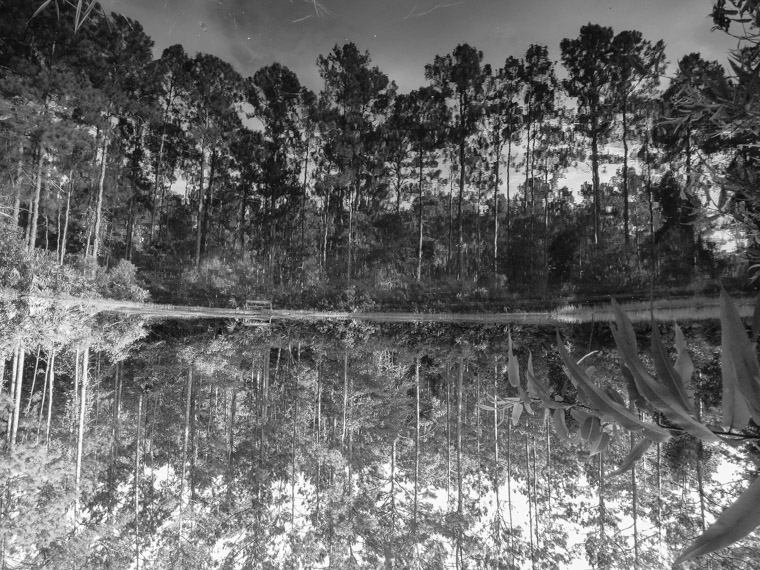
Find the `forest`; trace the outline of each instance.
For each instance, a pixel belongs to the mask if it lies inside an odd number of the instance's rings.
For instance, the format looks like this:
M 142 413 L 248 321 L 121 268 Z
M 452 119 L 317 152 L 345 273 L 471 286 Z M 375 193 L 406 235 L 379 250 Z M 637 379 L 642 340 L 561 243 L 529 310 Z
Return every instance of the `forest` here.
M 13 226 L 20 227 L 29 246 L 90 259 L 111 267 L 124 258 L 138 267 L 155 299 L 221 305 L 262 296 L 305 307 L 350 305 L 362 297 L 380 304 L 427 305 L 439 298 L 508 303 L 510 296 L 548 299 L 628 291 L 708 289 L 721 278 L 742 283 L 754 271 L 756 222 L 753 190 L 753 109 L 755 52 L 749 47 L 732 54 L 732 73 L 692 52 L 668 67 L 663 41 L 590 23 L 560 42 L 561 66 L 550 59 L 547 45 L 532 45 L 522 57 L 508 56 L 500 67 L 483 64 L 483 53 L 465 43 L 425 65 L 426 85 L 405 94 L 356 44 L 348 43 L 315 60 L 324 88 L 317 94 L 304 87 L 292 71 L 275 62 L 244 78 L 225 60 L 172 45 L 154 58 L 151 41 L 138 22 L 95 9 L 76 27 L 76 11 L 64 3 L 34 15 L 34 3 L 4 0 L 0 26 L 3 211 Z M 568 177 L 584 181 L 568 188 Z
M 158 55 L 139 22 L 106 11 L 93 0 L 0 0 L 0 516 L 0 570 L 23 568 L 320 568 L 644 569 L 669 567 L 750 569 L 758 566 L 760 397 L 760 308 L 745 327 L 735 297 L 754 291 L 760 260 L 758 177 L 760 9 L 753 0 L 716 0 L 712 13 L 715 30 L 742 40 L 725 67 L 691 52 L 669 66 L 663 41 L 590 23 L 559 43 L 560 63 L 538 43 L 492 67 L 476 47 L 463 43 L 424 66 L 425 85 L 406 94 L 350 41 L 314 58 L 324 87 L 313 93 L 285 66 L 273 62 L 246 78 L 220 58 L 173 45 Z M 613 304 L 614 322 L 569 322 L 552 327 L 320 320 L 160 319 L 93 308 L 98 299 L 236 308 L 267 299 L 277 308 L 330 311 L 519 312 L 590 300 L 655 296 L 720 294 L 719 319 L 631 322 L 624 306 Z

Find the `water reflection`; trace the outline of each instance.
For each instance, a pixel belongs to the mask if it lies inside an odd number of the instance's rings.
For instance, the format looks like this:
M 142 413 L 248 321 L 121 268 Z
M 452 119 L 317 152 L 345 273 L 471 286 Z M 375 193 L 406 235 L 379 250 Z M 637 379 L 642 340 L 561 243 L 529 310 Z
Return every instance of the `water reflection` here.
M 3 522 L 7 537 L 28 533 L 29 543 L 13 542 L 13 563 L 45 564 L 77 557 L 85 566 L 161 568 L 444 568 L 567 568 L 576 563 L 621 568 L 638 556 L 641 568 L 667 564 L 702 524 L 696 476 L 707 490 L 719 455 L 683 438 L 652 448 L 637 469 L 617 478 L 608 476 L 628 453 L 634 441 L 611 423 L 597 426 L 611 439 L 605 453 L 589 456 L 591 444 L 574 414 L 564 414 L 564 425 L 578 440 L 569 442 L 558 435 L 556 422 L 526 381 L 526 374 L 539 379 L 551 398 L 576 403 L 576 392 L 565 375 L 555 348 L 555 327 L 349 321 L 275 322 L 269 327 L 248 327 L 233 319 L 213 322 L 169 321 L 155 324 L 148 339 L 136 345 L 127 359 L 117 362 L 94 352 L 89 358 L 90 387 L 77 406 L 78 367 L 71 352 L 58 354 L 48 454 L 39 454 L 35 441 L 40 422 L 40 384 L 24 393 L 29 402 L 15 456 L 26 463 L 22 474 L 14 461 L 4 467 L 13 495 L 37 498 L 9 504 Z M 597 326 L 563 324 L 561 333 L 577 358 L 594 351 L 583 363 L 595 380 L 622 401 L 629 400 L 610 336 Z M 686 331 L 699 345 L 694 357 L 707 395 L 715 368 L 714 342 L 696 325 Z M 77 446 L 77 420 L 84 411 L 80 506 L 72 516 L 72 462 Z M 20 526 L 21 505 L 26 517 L 45 522 L 32 529 Z M 518 369 L 508 370 L 510 340 Z M 53 523 L 67 529 L 65 537 L 47 530 Z M 35 469 L 47 473 L 44 483 L 33 483 Z M 47 364 L 43 353 L 37 374 L 42 377 Z

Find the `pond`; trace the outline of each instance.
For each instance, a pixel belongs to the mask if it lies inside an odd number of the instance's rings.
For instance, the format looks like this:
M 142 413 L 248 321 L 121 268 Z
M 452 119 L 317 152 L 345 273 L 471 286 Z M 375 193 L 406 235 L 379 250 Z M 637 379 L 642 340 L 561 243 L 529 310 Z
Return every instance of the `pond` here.
M 8 387 L 2 397 L 10 454 L 2 455 L 4 559 L 9 567 L 64 566 L 76 558 L 89 567 L 142 568 L 587 568 L 658 567 L 670 564 L 701 530 L 735 499 L 744 483 L 732 470 L 748 469 L 757 449 L 702 442 L 641 399 L 629 382 L 608 324 L 560 322 L 555 311 L 552 326 L 498 321 L 500 315 L 484 315 L 483 322 L 386 322 L 357 318 L 275 318 L 267 326 L 247 326 L 247 319 L 153 320 L 146 330 L 140 317 L 102 313 L 58 329 L 71 336 L 50 346 L 31 333 L 4 362 Z M 684 363 L 679 337 L 685 337 L 693 369 L 685 385 L 696 401 L 695 417 L 709 426 L 721 425 L 720 325 L 716 320 L 684 320 L 677 336 L 672 324 L 657 326 L 673 361 Z M 601 410 L 568 371 L 557 348 L 557 332 L 563 345 L 602 393 L 649 427 L 633 430 L 612 412 Z M 653 371 L 650 324 L 636 328 L 644 366 Z M 656 434 L 633 468 L 627 458 L 651 428 Z M 743 559 L 753 541 L 722 552 Z

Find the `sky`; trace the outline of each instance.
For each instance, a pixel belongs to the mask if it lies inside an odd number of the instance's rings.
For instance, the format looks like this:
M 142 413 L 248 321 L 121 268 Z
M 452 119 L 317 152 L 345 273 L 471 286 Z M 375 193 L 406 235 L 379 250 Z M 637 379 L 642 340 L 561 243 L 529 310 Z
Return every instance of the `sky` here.
M 590 22 L 612 27 L 615 33 L 626 29 L 638 30 L 650 41 L 664 40 L 671 73 L 679 57 L 694 51 L 725 64 L 728 50 L 737 42 L 719 31 L 711 32 L 710 0 L 102 0 L 103 8 L 138 20 L 155 43 L 156 56 L 173 44 L 182 44 L 190 55 L 200 52 L 213 54 L 229 62 L 244 76 L 252 76 L 259 67 L 278 61 L 293 70 L 304 85 L 315 91 L 320 91 L 321 82 L 316 65 L 317 56 L 329 54 L 333 47 L 351 41 L 361 50 L 369 51 L 372 61 L 406 92 L 426 84 L 423 67 L 437 56 L 451 53 L 459 43 L 468 43 L 484 52 L 484 61 L 499 67 L 509 55 L 520 59 L 532 43 L 546 44 L 553 60 L 560 61 L 559 43 L 564 37 L 577 38 L 581 26 Z

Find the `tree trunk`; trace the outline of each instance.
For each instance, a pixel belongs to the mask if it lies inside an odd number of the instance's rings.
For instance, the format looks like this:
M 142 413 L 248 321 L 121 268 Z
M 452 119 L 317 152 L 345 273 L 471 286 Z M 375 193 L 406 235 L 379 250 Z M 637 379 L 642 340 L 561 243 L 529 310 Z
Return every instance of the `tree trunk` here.
M 498 362 L 496 356 L 494 358 L 494 374 L 493 393 L 494 411 L 493 415 L 494 427 L 494 483 L 493 481 L 495 496 L 495 532 L 496 554 L 496 561 L 495 568 L 501 568 L 501 519 L 499 489 L 499 449 L 498 420 L 498 407 L 496 404 L 498 400 Z
M 17 442 L 17 436 L 20 418 L 21 398 L 22 394 L 24 370 L 25 354 L 23 343 L 21 341 L 18 346 L 18 364 L 16 370 L 16 376 L 14 400 L 13 419 L 11 438 L 11 444 L 10 449 L 13 450 Z
M 604 482 L 603 459 L 603 453 L 598 453 L 598 465 L 599 481 L 598 496 L 599 518 L 600 544 L 603 549 L 605 548 L 606 537 L 605 520 L 605 512 L 606 510 L 604 498 L 604 493 L 605 487 Z
M 76 467 L 75 478 L 75 499 L 74 514 L 75 532 L 78 527 L 77 518 L 79 514 L 83 452 L 83 447 L 87 408 L 87 392 L 89 373 L 89 346 L 85 346 L 82 358 L 81 391 L 79 401 L 79 420 L 77 442 Z
M 506 470 L 507 484 L 508 519 L 509 521 L 509 550 L 511 557 L 511 563 L 514 568 L 515 565 L 515 553 L 513 537 L 513 521 L 511 495 L 511 436 L 512 426 L 511 421 L 507 421 L 507 466 Z
M 446 425 L 447 451 L 446 455 L 447 459 L 447 476 L 446 481 L 447 509 L 451 501 L 450 495 L 451 479 L 451 404 L 450 406 L 451 394 L 450 366 L 447 362 L 446 367 Z
M 101 224 L 102 216 L 102 209 L 107 160 L 109 141 L 107 132 L 104 132 L 104 137 L 103 141 L 101 165 L 101 169 L 98 186 L 98 194 L 96 206 L 95 217 L 94 237 L 92 255 L 92 259 L 97 263 L 99 253 Z
M 416 565 L 419 566 L 418 516 L 419 498 L 420 454 L 420 356 L 415 357 L 415 434 L 414 485 L 413 506 L 412 529 Z
M 195 268 L 198 269 L 200 265 L 201 256 L 203 216 L 204 214 L 204 183 L 205 161 L 205 141 L 201 141 L 201 151 L 199 171 L 198 197 L 197 212 L 196 244 L 195 253 Z
M 459 178 L 458 211 L 458 267 L 457 278 L 462 279 L 464 275 L 463 267 L 463 220 L 462 215 L 463 197 L 465 178 L 465 166 L 464 162 L 465 158 L 465 140 L 460 141 L 459 158 L 460 165 Z
M 634 568 L 638 570 L 639 566 L 639 558 L 640 554 L 639 547 L 638 522 L 637 509 L 637 494 L 638 496 L 637 488 L 636 465 L 634 464 L 631 470 L 632 505 L 633 530 L 634 538 Z M 631 431 L 630 437 L 631 449 L 634 445 L 634 435 Z
M 622 112 L 622 125 L 623 129 L 622 134 L 623 150 L 624 150 L 622 174 L 623 207 L 624 227 L 624 242 L 627 247 L 629 244 L 629 199 L 628 176 L 628 129 L 627 106 L 627 97 L 623 99 Z
M 420 164 L 419 165 L 419 206 L 418 229 L 418 253 L 417 274 L 416 278 L 417 282 L 421 281 L 422 258 L 423 242 L 423 224 L 424 214 L 423 191 L 423 172 L 424 154 L 421 147 L 418 152 Z
M 531 567 L 535 569 L 535 556 L 533 524 L 534 517 L 533 504 L 533 496 L 534 490 L 532 490 L 531 479 L 530 456 L 529 441 L 529 437 L 526 433 L 525 440 L 526 466 L 526 483 L 529 517 L 529 541 L 530 551 Z
M 510 231 L 511 213 L 510 190 L 510 170 L 512 146 L 512 137 L 510 133 L 510 137 L 508 141 L 508 148 L 506 170 L 506 218 L 505 222 L 506 240 L 505 271 L 505 275 L 507 272 L 506 268 L 509 266 L 510 256 Z
M 452 243 L 453 239 L 453 176 L 450 177 L 450 183 L 448 217 L 448 237 L 447 260 L 447 270 L 451 272 L 453 249 Z
M 38 220 L 43 176 L 42 169 L 46 153 L 44 147 L 40 144 L 38 151 L 38 159 L 35 183 L 35 190 L 29 222 L 27 226 L 28 233 L 27 250 L 30 252 L 34 250 L 36 242 Z
M 298 361 L 297 369 L 294 380 L 293 401 L 293 418 L 292 435 L 291 468 L 291 530 L 295 530 L 295 498 L 296 476 L 296 456 L 298 433 L 297 426 L 298 412 L 298 397 L 300 366 L 300 343 L 298 349 Z
M 527 132 L 525 150 L 525 176 L 523 208 L 523 215 L 527 216 L 528 195 L 530 183 L 530 177 L 531 173 L 530 168 L 530 150 L 531 128 L 531 121 L 528 119 L 527 126 Z M 531 111 L 529 106 L 528 115 L 530 116 Z
M 193 380 L 192 364 L 188 371 L 186 387 L 185 420 L 182 453 L 182 460 L 179 495 L 178 536 L 178 541 L 180 549 L 182 544 L 184 491 L 187 473 L 186 469 L 190 434 L 191 404 L 192 400 Z
M 238 235 L 239 251 L 243 254 L 245 243 L 245 216 L 248 197 L 248 184 L 243 184 L 242 190 L 241 203 L 239 212 L 238 227 Z
M 19 144 L 19 156 L 17 164 L 17 170 L 14 182 L 14 192 L 13 209 L 11 225 L 14 229 L 18 229 L 19 215 L 20 215 L 21 203 L 22 176 L 23 172 L 23 150 L 24 152 L 23 140 Z
M 15 401 L 17 375 L 18 361 L 18 340 L 13 347 L 12 358 L 12 364 L 11 375 L 9 381 L 9 394 L 8 396 L 11 402 Z M 6 424 L 7 425 L 6 434 L 6 448 L 10 450 L 12 426 L 14 410 L 12 408 L 8 413 Z
M 40 345 L 37 350 L 34 369 L 32 381 L 32 385 L 30 389 L 30 393 L 28 398 L 27 405 L 24 411 L 24 415 L 28 415 L 31 408 L 33 398 L 34 394 L 34 390 L 36 385 L 36 378 L 39 371 L 39 366 L 41 349 Z
M 54 371 L 55 359 L 55 352 L 51 352 L 51 355 L 49 365 L 49 385 L 48 392 L 49 390 L 47 415 L 46 436 L 46 449 L 49 449 L 50 443 L 50 434 L 52 418 L 52 414 L 54 394 L 54 385 L 55 375 Z
M 213 201 L 213 185 L 218 159 L 216 147 L 212 151 L 209 167 L 210 168 L 207 186 L 204 199 L 205 202 L 202 220 L 201 239 L 201 256 L 207 251 L 209 238 L 208 237 L 210 232 L 209 228 L 211 224 L 211 209 Z
M 47 395 L 49 379 L 54 356 L 52 347 L 49 347 L 47 354 L 47 359 L 48 359 L 43 379 L 43 391 L 40 403 L 40 408 L 38 416 L 35 444 L 39 445 L 40 434 Z M 4 356 L 0 354 L 0 393 L 2 393 L 2 389 L 4 376 L 5 362 Z
M 155 230 L 155 222 L 159 208 L 159 196 L 161 189 L 161 167 L 166 136 L 165 129 L 166 114 L 165 112 L 162 127 L 162 132 L 155 165 L 155 171 L 154 188 L 151 213 L 151 217 L 149 237 L 149 242 L 152 246 L 154 242 Z M 160 213 L 159 215 L 159 225 L 160 223 Z
M 598 134 L 595 126 L 591 136 L 592 164 L 592 182 L 594 207 L 593 219 L 594 241 L 595 251 L 598 247 L 601 240 L 600 213 L 600 199 L 599 162 L 598 139 Z
M 61 239 L 60 258 L 59 264 L 63 266 L 66 250 L 67 238 L 67 234 L 70 216 L 71 198 L 73 191 L 73 168 L 70 172 L 70 178 L 69 191 L 67 194 L 66 208 L 63 231 Z
M 348 349 L 346 346 L 344 353 L 344 379 L 343 398 L 343 411 L 341 443 L 341 447 L 345 449 L 348 426 L 347 427 L 348 416 L 349 394 L 348 363 Z
M 498 272 L 498 223 L 499 203 L 498 201 L 499 177 L 501 142 L 498 136 L 495 147 L 497 152 L 494 166 L 495 174 L 494 188 L 493 192 L 494 208 L 493 233 L 493 268 L 494 284 L 496 284 L 496 279 Z
M 456 437 L 457 477 L 457 525 L 456 534 L 457 538 L 456 551 L 456 555 L 457 569 L 463 568 L 463 482 L 462 459 L 462 411 L 463 389 L 463 374 L 464 362 L 460 358 L 459 367 L 459 373 L 457 379 Z
M 354 189 L 353 185 L 350 185 L 348 191 L 348 214 L 349 218 L 348 229 L 348 239 L 347 262 L 347 285 L 350 286 L 352 273 L 352 261 L 353 239 L 353 197 Z
M 139 388 L 138 403 L 138 407 L 136 423 L 136 438 L 135 447 L 134 470 L 134 513 L 135 535 L 135 544 L 136 570 L 140 569 L 140 537 L 139 514 L 139 493 L 140 471 L 141 420 L 142 416 L 143 398 L 143 391 Z

